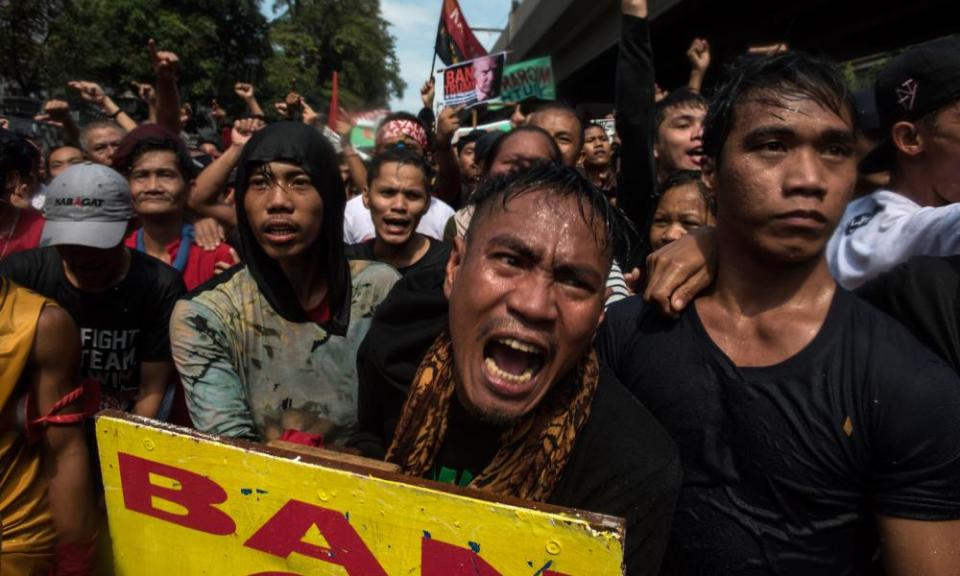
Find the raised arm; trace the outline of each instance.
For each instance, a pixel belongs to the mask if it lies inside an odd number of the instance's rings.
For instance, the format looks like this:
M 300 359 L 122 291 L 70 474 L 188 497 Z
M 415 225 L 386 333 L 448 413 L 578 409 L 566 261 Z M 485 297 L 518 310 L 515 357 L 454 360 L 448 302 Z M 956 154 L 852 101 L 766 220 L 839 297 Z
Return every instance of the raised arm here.
M 688 87 L 691 91 L 699 93 L 701 91 L 703 80 L 711 61 L 711 55 L 708 41 L 703 38 L 695 38 L 692 42 L 686 53 L 691 69 L 688 83 Z
M 235 207 L 220 202 L 220 196 L 225 188 L 231 172 L 237 164 L 244 145 L 254 133 L 265 125 L 261 119 L 249 118 L 235 121 L 231 136 L 231 145 L 212 163 L 200 173 L 196 180 L 188 202 L 189 207 L 198 214 L 215 219 L 224 227 L 232 230 L 237 226 Z
M 646 0 L 622 0 L 621 7 L 623 15 L 620 45 L 617 67 L 616 94 L 616 124 L 621 140 L 621 168 L 618 199 L 619 206 L 643 233 L 648 227 L 652 209 L 652 194 L 656 185 L 653 153 L 654 69 Z
M 351 182 L 356 189 L 361 193 L 367 189 L 367 174 L 366 167 L 363 162 L 358 153 L 353 147 L 350 142 L 350 136 L 355 123 L 351 115 L 341 108 L 337 116 L 336 131 L 339 135 L 341 139 L 341 146 L 343 155 L 349 167 Z
M 44 123 L 61 129 L 64 135 L 66 142 L 79 146 L 79 129 L 70 115 L 69 103 L 63 100 L 52 99 L 44 103 L 42 113 L 35 116 L 35 121 Z
M 157 123 L 157 110 L 156 112 L 157 102 L 156 91 L 152 85 L 144 83 L 134 82 L 132 84 L 134 88 L 136 88 L 138 95 L 142 101 L 146 103 L 148 107 L 148 122 L 153 123 Z
M 173 52 L 158 50 L 155 40 L 150 39 L 148 43 L 148 51 L 156 78 L 157 108 L 157 123 L 177 134 L 181 133 L 180 106 L 180 98 L 177 83 L 176 74 L 179 57 Z
M 107 96 L 99 84 L 87 81 L 69 81 L 68 86 L 78 91 L 83 99 L 88 102 L 99 108 L 103 114 L 114 120 L 125 130 L 129 131 L 137 127 L 137 123 L 131 119 L 128 115 L 119 108 L 109 96 Z
M 253 86 L 247 83 L 237 82 L 234 87 L 235 94 L 243 100 L 246 106 L 249 115 L 263 117 L 264 113 L 255 96 L 255 90 Z
M 438 176 L 437 197 L 449 204 L 454 204 L 460 192 L 461 182 L 458 159 L 452 147 L 452 138 L 460 127 L 459 113 L 463 110 L 463 106 L 443 108 L 437 122 L 436 137 L 436 158 L 438 165 Z

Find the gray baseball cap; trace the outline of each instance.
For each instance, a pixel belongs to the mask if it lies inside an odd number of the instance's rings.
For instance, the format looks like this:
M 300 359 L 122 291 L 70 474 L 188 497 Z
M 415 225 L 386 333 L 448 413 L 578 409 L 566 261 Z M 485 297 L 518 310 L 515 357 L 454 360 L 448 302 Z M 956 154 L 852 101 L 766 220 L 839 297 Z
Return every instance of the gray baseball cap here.
M 65 244 L 85 246 L 104 249 L 116 246 L 123 241 L 129 222 L 134 216 L 131 194 L 126 179 L 113 169 L 102 165 L 86 162 L 69 168 L 55 178 L 48 186 L 43 210 L 45 221 L 40 241 L 40 247 Z

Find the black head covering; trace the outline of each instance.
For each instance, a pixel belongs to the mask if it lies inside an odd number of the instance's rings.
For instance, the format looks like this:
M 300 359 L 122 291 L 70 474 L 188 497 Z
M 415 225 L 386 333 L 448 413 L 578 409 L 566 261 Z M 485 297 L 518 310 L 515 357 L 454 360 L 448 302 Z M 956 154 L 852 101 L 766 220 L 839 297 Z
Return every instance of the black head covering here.
M 297 322 L 309 321 L 297 298 L 293 289 L 277 262 L 266 254 L 254 236 L 244 208 L 244 200 L 248 181 L 254 169 L 261 164 L 274 161 L 284 161 L 298 165 L 309 175 L 323 202 L 323 219 L 321 233 L 317 241 L 321 248 L 319 252 L 328 286 L 327 300 L 331 311 L 331 320 L 323 326 L 330 332 L 339 335 L 345 334 L 349 321 L 351 294 L 350 275 L 343 244 L 343 216 L 345 205 L 345 195 L 334 148 L 318 131 L 299 122 L 280 122 L 269 126 L 255 134 L 244 147 L 237 167 L 236 204 L 241 255 L 262 293 L 275 311 L 288 321 Z

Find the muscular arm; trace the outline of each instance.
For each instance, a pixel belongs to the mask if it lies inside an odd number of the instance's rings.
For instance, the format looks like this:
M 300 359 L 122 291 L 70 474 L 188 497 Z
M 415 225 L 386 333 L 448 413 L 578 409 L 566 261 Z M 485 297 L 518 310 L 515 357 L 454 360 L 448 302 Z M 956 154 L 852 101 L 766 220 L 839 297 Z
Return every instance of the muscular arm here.
M 158 361 L 154 362 L 142 362 L 140 369 L 140 390 L 132 411 L 134 414 L 150 418 L 156 418 L 162 401 L 167 389 L 173 382 L 175 371 L 173 362 L 167 361 Z
M 65 425 L 52 424 L 46 426 L 42 442 L 48 479 L 49 503 L 61 544 L 89 542 L 95 536 L 96 526 L 88 449 L 81 424 Z M 77 327 L 67 312 L 56 306 L 46 306 L 40 316 L 32 356 L 32 363 L 35 368 L 33 383 L 39 415 L 47 415 L 54 404 L 77 386 L 80 361 L 80 339 Z M 80 411 L 80 400 L 58 412 L 63 415 Z
M 878 516 L 878 523 L 885 569 L 888 576 L 949 576 L 960 574 L 960 520 L 933 522 Z

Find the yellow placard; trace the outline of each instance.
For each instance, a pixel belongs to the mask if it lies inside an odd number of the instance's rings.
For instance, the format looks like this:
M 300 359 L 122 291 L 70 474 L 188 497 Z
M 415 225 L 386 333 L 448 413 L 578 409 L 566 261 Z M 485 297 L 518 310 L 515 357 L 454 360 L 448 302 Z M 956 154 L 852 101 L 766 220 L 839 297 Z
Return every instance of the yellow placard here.
M 330 463 L 247 442 L 229 441 L 115 412 L 103 412 L 97 419 L 96 428 L 116 575 L 343 576 L 589 576 L 622 574 L 624 526 L 621 519 L 569 510 L 501 501 L 481 492 L 452 488 L 350 463 Z

